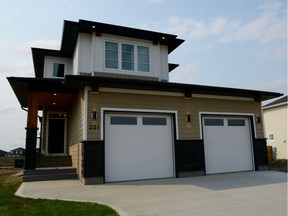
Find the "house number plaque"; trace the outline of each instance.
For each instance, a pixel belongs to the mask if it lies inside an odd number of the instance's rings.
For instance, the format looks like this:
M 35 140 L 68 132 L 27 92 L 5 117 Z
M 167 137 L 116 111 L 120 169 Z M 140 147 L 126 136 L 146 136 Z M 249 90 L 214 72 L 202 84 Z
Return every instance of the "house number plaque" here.
M 99 130 L 100 128 L 98 124 L 97 125 L 95 124 L 89 124 L 89 128 L 88 126 L 89 130 Z

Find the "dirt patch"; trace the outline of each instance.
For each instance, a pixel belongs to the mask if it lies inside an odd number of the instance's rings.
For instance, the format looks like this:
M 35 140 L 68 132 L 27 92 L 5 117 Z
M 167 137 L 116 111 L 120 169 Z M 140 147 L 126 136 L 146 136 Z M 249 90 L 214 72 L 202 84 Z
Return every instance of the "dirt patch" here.
M 24 159 L 24 157 L 0 157 L 0 168 L 10 168 L 14 167 L 15 158 L 16 159 Z
M 281 159 L 273 161 L 269 164 L 269 170 L 277 171 L 286 172 L 287 172 L 287 159 Z

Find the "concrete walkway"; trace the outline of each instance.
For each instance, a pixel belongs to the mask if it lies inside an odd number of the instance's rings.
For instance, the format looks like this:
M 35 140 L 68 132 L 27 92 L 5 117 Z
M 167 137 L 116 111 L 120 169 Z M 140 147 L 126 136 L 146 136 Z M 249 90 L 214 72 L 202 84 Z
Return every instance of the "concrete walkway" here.
M 22 197 L 69 200 L 96 202 L 108 205 L 115 209 L 122 216 L 210 216 L 287 216 L 287 177 L 286 173 L 267 171 L 249 172 L 204 176 L 188 178 L 139 181 L 120 183 L 115 183 L 100 185 L 82 185 L 78 180 L 69 180 L 30 182 L 23 183 L 15 194 Z

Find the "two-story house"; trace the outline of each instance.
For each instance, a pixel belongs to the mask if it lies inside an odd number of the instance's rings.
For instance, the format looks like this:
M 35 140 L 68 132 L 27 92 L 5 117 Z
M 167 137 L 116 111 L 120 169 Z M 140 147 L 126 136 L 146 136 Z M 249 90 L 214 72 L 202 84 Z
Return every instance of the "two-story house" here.
M 259 170 L 267 164 L 266 142 L 263 130 L 261 110 L 261 101 L 281 96 L 277 93 L 240 89 L 175 83 L 169 82 L 169 73 L 179 65 L 169 63 L 168 55 L 185 41 L 174 35 L 82 20 L 78 22 L 65 21 L 60 50 L 32 48 L 35 78 L 8 77 L 9 81 L 22 107 L 28 108 L 25 170 L 33 170 L 39 166 L 38 157 L 57 160 L 68 155 L 72 160 L 72 165 L 76 170 L 79 179 L 86 184 L 145 179 L 179 177 L 241 171 Z M 41 143 L 41 156 L 36 156 L 37 115 L 39 110 L 43 111 Z

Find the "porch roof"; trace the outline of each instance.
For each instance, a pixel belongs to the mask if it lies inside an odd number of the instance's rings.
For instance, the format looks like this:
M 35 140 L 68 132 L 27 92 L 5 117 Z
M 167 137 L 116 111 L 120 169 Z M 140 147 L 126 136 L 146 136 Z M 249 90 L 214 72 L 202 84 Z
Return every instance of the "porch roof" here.
M 28 95 L 29 91 L 33 91 L 45 93 L 62 93 L 66 95 L 75 95 L 78 91 L 78 89 L 82 89 L 86 86 L 106 87 L 111 88 L 138 90 L 143 90 L 165 92 L 169 92 L 184 93 L 221 96 L 244 97 L 251 98 L 258 102 L 282 96 L 283 94 L 279 93 L 263 91 L 232 88 L 211 86 L 188 84 L 155 81 L 128 79 L 118 78 L 100 77 L 86 76 L 66 75 L 64 79 L 31 78 L 11 77 L 7 78 L 22 107 L 27 107 L 28 103 Z

